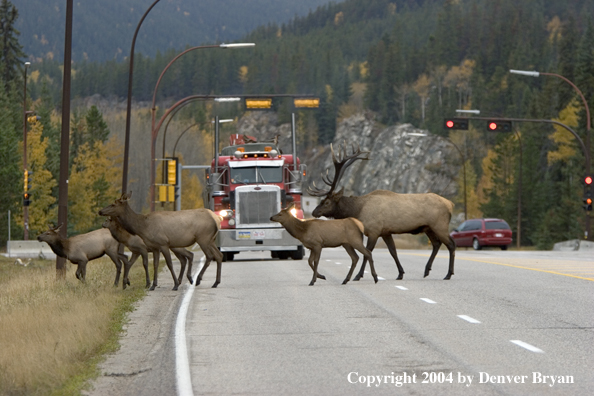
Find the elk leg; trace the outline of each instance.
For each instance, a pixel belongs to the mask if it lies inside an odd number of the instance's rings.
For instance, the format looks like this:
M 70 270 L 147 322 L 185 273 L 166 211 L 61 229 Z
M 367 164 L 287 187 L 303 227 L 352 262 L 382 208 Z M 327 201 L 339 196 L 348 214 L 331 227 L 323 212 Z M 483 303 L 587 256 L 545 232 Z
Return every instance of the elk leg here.
M 172 290 L 176 291 L 177 290 L 178 290 L 179 285 L 172 262 L 170 252 L 168 248 L 163 248 L 161 251 L 163 255 L 165 258 L 167 266 L 169 269 L 172 276 L 174 282 L 174 286 Z
M 221 278 L 222 266 L 222 255 L 219 251 L 215 244 L 211 244 L 211 250 L 214 254 L 215 260 L 217 263 L 217 267 L 216 280 L 212 287 L 212 288 L 216 288 L 220 282 Z M 215 254 L 218 252 L 220 254 Z
M 158 285 L 158 269 L 159 263 L 160 253 L 158 249 L 157 249 L 152 252 L 153 254 L 153 264 L 154 270 L 153 279 L 153 283 L 149 290 L 154 290 Z
M 81 282 L 85 283 L 86 275 L 86 267 L 88 260 L 82 260 L 77 263 L 76 262 L 77 266 L 76 276 Z
M 313 276 L 309 286 L 313 286 L 314 285 L 317 278 L 317 270 L 321 253 L 321 247 L 320 249 L 312 250 L 310 256 L 310 260 L 311 260 L 313 256 Z
M 368 240 L 366 246 L 367 250 L 371 252 L 374 248 L 377 242 L 378 236 L 368 236 Z M 363 262 L 358 274 L 357 274 L 353 280 L 356 281 L 361 280 L 359 279 L 363 277 L 367 259 L 365 258 L 364 257 Z
M 430 257 L 427 263 L 425 268 L 424 277 L 427 277 L 432 268 L 432 264 L 438 252 L 441 245 L 441 242 L 437 236 L 431 229 L 427 229 L 425 232 L 429 239 L 430 239 L 433 249 Z
M 314 269 L 313 260 L 313 257 L 314 259 L 312 251 L 310 249 L 310 255 L 308 261 L 308 263 L 313 272 Z M 317 278 L 324 280 L 326 280 L 326 277 L 323 275 L 318 273 L 317 276 Z
M 362 246 L 361 247 L 360 249 L 357 249 L 363 254 L 364 258 L 368 260 L 370 265 L 370 269 L 375 282 L 376 284 L 378 281 L 378 277 L 374 266 L 374 262 L 372 257 L 371 252 Z
M 197 286 L 200 284 L 203 277 L 203 275 L 210 264 L 211 260 L 210 256 L 207 253 L 207 251 L 203 251 L 203 252 L 205 255 L 205 262 L 197 278 L 195 286 L 196 285 Z
M 171 250 L 178 259 L 180 262 L 181 267 L 180 272 L 178 279 L 179 284 L 181 284 L 183 280 L 183 276 L 184 274 L 187 261 L 187 258 L 185 254 L 185 249 L 179 249 L 173 248 Z
M 394 259 L 398 269 L 399 273 L 398 278 L 397 276 L 396 280 L 402 280 L 403 278 L 404 273 L 405 273 L 398 258 L 396 249 L 394 241 L 391 234 L 387 234 L 389 235 L 383 235 L 382 238 L 385 242 L 387 246 L 390 253 Z
M 185 251 L 186 257 L 188 261 L 188 268 L 187 277 L 191 285 L 192 284 L 193 284 L 192 274 L 192 270 L 194 254 L 191 251 L 184 249 Z M 181 284 L 181 279 L 180 282 Z
M 121 274 L 122 266 L 122 262 L 119 260 L 123 260 L 118 256 L 120 256 L 116 251 L 115 255 L 112 251 L 111 253 L 105 252 L 114 263 L 116 267 L 116 275 L 114 283 L 114 287 L 118 287 L 119 279 Z M 128 265 L 128 261 L 126 257 L 125 265 Z M 124 290 L 125 288 L 125 281 L 124 283 Z
M 454 273 L 454 262 L 456 245 L 452 238 L 448 236 L 448 240 L 445 244 L 448 249 L 449 253 L 449 267 L 448 272 L 444 280 L 449 280 Z
M 140 255 L 137 253 L 133 253 L 129 261 L 128 262 L 124 264 L 124 270 L 123 285 L 123 289 L 126 289 L 127 286 L 130 285 L 129 274 L 129 272 L 132 266 L 138 258 Z M 147 275 L 148 277 L 148 272 Z
M 143 262 L 143 266 L 145 271 L 146 284 L 145 287 L 148 288 L 150 287 L 150 278 L 148 264 L 148 253 L 146 252 L 142 252 L 141 254 Z
M 341 245 L 343 246 L 351 258 L 352 261 L 351 266 L 346 278 L 344 280 L 342 284 L 344 285 L 348 283 L 349 279 L 350 280 L 355 268 L 359 258 L 354 249 L 351 245 L 345 244 Z

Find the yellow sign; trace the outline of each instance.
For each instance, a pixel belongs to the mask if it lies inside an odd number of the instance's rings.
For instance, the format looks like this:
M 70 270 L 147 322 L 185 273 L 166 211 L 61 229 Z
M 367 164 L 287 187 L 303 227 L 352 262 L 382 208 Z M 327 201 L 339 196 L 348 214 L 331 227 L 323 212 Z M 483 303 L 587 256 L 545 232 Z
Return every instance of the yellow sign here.
M 158 202 L 174 202 L 175 200 L 175 186 L 171 185 L 158 185 Z
M 294 98 L 294 107 L 297 108 L 319 108 L 319 102 L 320 102 L 319 98 Z
M 257 110 L 270 109 L 272 106 L 272 98 L 246 98 L 245 101 L 245 105 L 247 110 Z

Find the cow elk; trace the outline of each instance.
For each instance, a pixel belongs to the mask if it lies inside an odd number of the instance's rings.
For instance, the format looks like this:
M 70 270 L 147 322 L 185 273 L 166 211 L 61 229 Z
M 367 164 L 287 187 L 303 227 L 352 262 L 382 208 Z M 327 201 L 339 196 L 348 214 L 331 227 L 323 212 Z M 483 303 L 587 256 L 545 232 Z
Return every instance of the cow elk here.
M 313 286 L 317 277 L 325 279 L 324 275 L 318 275 L 318 266 L 322 248 L 327 247 L 336 247 L 343 246 L 351 258 L 352 262 L 349 273 L 342 283 L 344 285 L 350 280 L 359 258 L 355 251 L 355 249 L 361 252 L 369 262 L 374 279 L 377 284 L 378 280 L 370 251 L 366 249 L 363 243 L 363 233 L 364 229 L 363 225 L 359 220 L 352 218 L 348 218 L 336 220 L 322 220 L 316 219 L 304 220 L 298 219 L 290 213 L 294 205 L 290 205 L 289 207 L 271 217 L 271 221 L 280 222 L 290 235 L 301 241 L 304 246 L 311 250 L 310 256 L 308 262 L 313 271 L 313 276 L 309 285 Z
M 103 228 L 68 238 L 63 238 L 59 233 L 60 225 L 41 234 L 37 237 L 38 241 L 47 243 L 56 255 L 67 259 L 78 266 L 76 273 L 76 277 L 84 283 L 86 275 L 86 266 L 89 261 L 99 258 L 106 254 L 114 263 L 116 267 L 116 274 L 114 286 L 118 285 L 123 261 L 125 268 L 129 266 L 127 256 L 118 252 L 119 246 L 119 242 L 114 239 L 109 231 Z M 122 287 L 126 287 L 125 280 Z
M 142 257 L 143 265 L 145 271 L 146 283 L 146 289 L 151 286 L 148 264 L 148 250 L 141 237 L 137 235 L 133 235 L 126 231 L 116 219 L 109 217 L 103 222 L 102 226 L 110 231 L 113 238 L 127 247 L 132 253 L 129 263 L 124 269 L 124 290 L 130 283 L 128 277 L 130 269 L 139 257 Z M 189 263 L 191 268 L 193 257 L 193 253 L 183 248 L 171 248 L 171 250 L 181 263 L 181 268 L 178 281 L 181 285 L 186 264 Z M 188 278 L 191 284 L 193 280 L 189 274 Z M 154 273 L 158 272 L 158 268 L 154 267 Z
M 454 273 L 455 243 L 449 234 L 449 224 L 454 206 L 452 202 L 434 193 L 414 194 L 400 194 L 385 190 L 377 190 L 363 196 L 345 197 L 342 189 L 335 192 L 336 187 L 344 173 L 346 168 L 359 159 L 367 159 L 367 153 L 353 147 L 351 155 L 347 155 L 346 144 L 337 157 L 331 145 L 332 157 L 335 169 L 334 178 L 330 178 L 327 171 L 322 179 L 331 189 L 323 190 L 314 185 L 307 191 L 313 196 L 323 197 L 322 201 L 314 210 L 312 214 L 316 217 L 323 216 L 338 219 L 353 217 L 358 219 L 364 224 L 365 234 L 368 238 L 366 249 L 372 252 L 379 237 L 384 240 L 395 262 L 399 272 L 397 280 L 403 279 L 404 271 L 398 259 L 392 235 L 406 233 L 417 234 L 423 232 L 427 235 L 431 242 L 433 250 L 425 268 L 424 277 L 428 276 L 437 253 L 442 243 L 446 246 L 449 252 L 449 268 L 444 280 L 449 280 Z M 366 259 L 354 280 L 359 280 L 363 275 L 365 269 Z
M 140 236 L 147 247 L 153 254 L 154 267 L 158 268 L 159 256 L 163 254 L 174 281 L 174 290 L 178 289 L 180 281 L 176 278 L 169 249 L 174 248 L 182 248 L 190 246 L 197 242 L 206 257 L 205 263 L 197 278 L 196 285 L 200 284 L 203 275 L 213 258 L 217 263 L 217 269 L 216 280 L 212 287 L 215 288 L 220 283 L 222 256 L 215 243 L 215 239 L 220 227 L 221 218 L 208 209 L 200 209 L 173 211 L 153 212 L 145 215 L 134 212 L 127 202 L 132 194 L 122 194 L 114 203 L 100 210 L 98 215 L 115 217 L 123 228 L 131 234 Z M 157 271 L 155 271 L 153 282 L 150 290 L 154 290 L 158 283 Z M 186 275 L 191 279 L 191 261 Z

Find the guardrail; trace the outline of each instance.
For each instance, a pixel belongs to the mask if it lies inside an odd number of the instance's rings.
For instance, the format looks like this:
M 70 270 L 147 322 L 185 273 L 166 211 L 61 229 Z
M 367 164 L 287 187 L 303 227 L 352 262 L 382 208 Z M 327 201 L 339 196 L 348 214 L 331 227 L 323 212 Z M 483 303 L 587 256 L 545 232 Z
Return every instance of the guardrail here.
M 31 258 L 54 259 L 56 258 L 56 256 L 47 243 L 34 240 L 20 240 L 15 241 L 7 241 L 7 257 Z

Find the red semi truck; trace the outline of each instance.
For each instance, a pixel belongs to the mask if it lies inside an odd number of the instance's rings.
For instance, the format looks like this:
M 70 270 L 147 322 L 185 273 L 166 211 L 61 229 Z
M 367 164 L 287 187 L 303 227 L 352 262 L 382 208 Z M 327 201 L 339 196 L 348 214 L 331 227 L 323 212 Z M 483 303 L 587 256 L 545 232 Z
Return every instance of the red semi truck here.
M 215 136 L 215 157 L 206 173 L 207 182 L 204 197 L 205 206 L 224 218 L 216 242 L 224 257 L 224 261 L 233 260 L 236 254 L 248 251 L 270 251 L 272 258 L 285 259 L 292 258 L 300 261 L 304 255 L 304 249 L 300 241 L 294 238 L 278 223 L 270 221 L 270 217 L 291 204 L 295 204 L 294 215 L 303 220 L 303 212 L 301 204 L 302 186 L 307 168 L 292 154 L 283 154 L 275 142 L 256 142 L 255 138 L 244 135 L 235 134 L 230 136 L 230 145 L 218 151 L 218 138 Z M 293 137 L 293 153 L 295 153 L 295 145 Z

